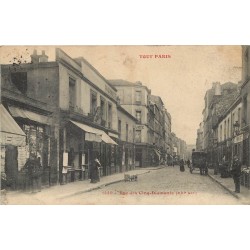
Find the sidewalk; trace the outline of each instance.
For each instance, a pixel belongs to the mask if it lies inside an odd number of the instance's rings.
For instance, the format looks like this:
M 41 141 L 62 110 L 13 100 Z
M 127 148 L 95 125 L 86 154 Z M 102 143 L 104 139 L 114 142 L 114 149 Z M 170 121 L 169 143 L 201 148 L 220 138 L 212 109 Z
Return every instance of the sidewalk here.
M 2 196 L 1 197 L 1 204 L 12 205 L 50 205 L 63 204 L 63 199 L 69 197 L 92 191 L 119 182 L 124 181 L 124 174 L 137 175 L 139 180 L 141 174 L 145 174 L 158 169 L 166 167 L 164 166 L 159 166 L 157 167 L 139 168 L 123 173 L 119 173 L 108 176 L 101 177 L 101 181 L 98 183 L 90 183 L 90 180 L 72 182 L 65 185 L 57 185 L 42 189 L 42 191 L 37 193 L 29 193 L 21 191 L 13 191 L 1 192 Z
M 248 189 L 245 187 L 241 185 L 241 188 L 240 193 L 236 193 L 234 192 L 235 188 L 234 182 L 232 178 L 222 178 L 221 179 L 220 174 L 216 175 L 214 175 L 214 171 L 213 169 L 209 169 L 208 172 L 208 176 L 214 181 L 220 185 L 230 193 L 236 198 L 238 199 L 244 204 L 250 205 L 250 189 Z

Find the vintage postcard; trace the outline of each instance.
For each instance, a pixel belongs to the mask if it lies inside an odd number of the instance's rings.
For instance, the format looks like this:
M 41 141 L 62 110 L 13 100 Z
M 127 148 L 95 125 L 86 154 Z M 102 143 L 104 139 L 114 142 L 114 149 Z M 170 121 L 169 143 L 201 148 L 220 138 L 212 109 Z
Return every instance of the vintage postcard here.
M 250 204 L 250 149 L 249 145 L 250 103 L 250 46 L 146 46 L 97 46 L 1 46 L 0 51 L 1 97 L 0 101 L 1 171 L 1 205 L 35 204 L 44 205 L 102 205 L 106 204 L 119 205 L 206 205 L 237 205 Z

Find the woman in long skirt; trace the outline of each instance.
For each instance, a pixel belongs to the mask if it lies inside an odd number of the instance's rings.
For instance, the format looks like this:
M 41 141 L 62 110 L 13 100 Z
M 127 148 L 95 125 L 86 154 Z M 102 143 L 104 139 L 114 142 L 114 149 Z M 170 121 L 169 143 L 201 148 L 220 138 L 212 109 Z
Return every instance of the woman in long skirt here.
M 184 164 L 184 162 L 182 158 L 180 161 L 180 171 L 183 172 L 185 171 Z
M 100 181 L 100 177 L 99 170 L 101 166 L 101 165 L 98 159 L 96 157 L 92 166 L 91 173 L 91 179 L 90 183 L 96 183 Z

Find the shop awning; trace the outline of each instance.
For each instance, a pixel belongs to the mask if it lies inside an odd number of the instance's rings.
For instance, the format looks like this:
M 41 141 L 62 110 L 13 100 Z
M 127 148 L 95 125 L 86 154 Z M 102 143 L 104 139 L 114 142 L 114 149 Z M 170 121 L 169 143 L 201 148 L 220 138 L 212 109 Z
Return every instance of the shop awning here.
M 6 109 L 5 109 L 3 105 L 1 103 L 0 108 L 0 115 L 1 119 L 0 124 L 0 128 L 1 144 L 4 145 L 24 146 L 25 144 L 26 135 Z
M 48 124 L 49 122 L 49 117 L 39 114 L 36 113 L 25 109 L 17 108 L 19 107 L 9 106 L 9 109 L 13 117 L 19 117 L 27 119 L 43 124 Z
M 118 145 L 114 140 L 112 140 L 103 130 L 102 139 L 105 143 L 111 144 Z
M 94 128 L 89 126 L 88 125 L 77 122 L 70 120 L 72 123 L 84 131 L 85 131 L 85 140 L 90 141 L 94 141 L 99 142 L 104 141 L 105 143 L 117 145 L 117 143 L 110 138 L 105 132 L 99 129 Z
M 109 137 L 110 136 L 118 139 L 120 137 L 118 135 L 111 132 L 108 132 Z

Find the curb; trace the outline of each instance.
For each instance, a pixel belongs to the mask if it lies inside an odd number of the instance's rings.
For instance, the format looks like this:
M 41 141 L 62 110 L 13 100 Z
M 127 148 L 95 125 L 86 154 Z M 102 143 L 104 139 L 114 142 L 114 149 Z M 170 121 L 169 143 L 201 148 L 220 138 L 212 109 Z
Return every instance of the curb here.
M 76 192 L 72 194 L 67 195 L 56 199 L 58 199 L 58 200 L 67 198 L 89 192 L 100 189 L 107 186 L 121 182 L 125 181 L 124 180 L 124 178 L 114 181 L 112 181 L 102 184 L 98 185 L 100 186 L 95 187 L 80 191 Z M 136 175 L 141 175 L 146 174 L 151 172 L 149 171 L 146 172 L 138 174 Z
M 236 198 L 239 199 L 241 198 L 234 192 L 225 186 L 215 178 L 209 174 L 208 175 L 211 179 L 222 187 L 232 195 Z

